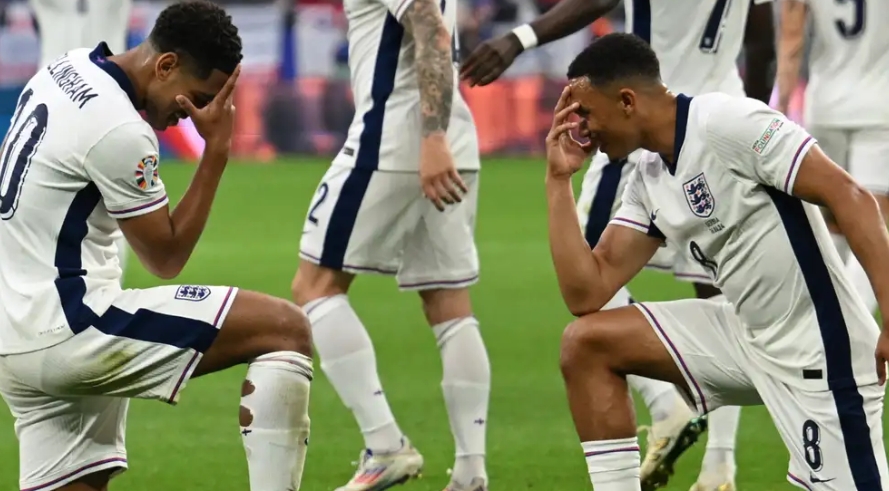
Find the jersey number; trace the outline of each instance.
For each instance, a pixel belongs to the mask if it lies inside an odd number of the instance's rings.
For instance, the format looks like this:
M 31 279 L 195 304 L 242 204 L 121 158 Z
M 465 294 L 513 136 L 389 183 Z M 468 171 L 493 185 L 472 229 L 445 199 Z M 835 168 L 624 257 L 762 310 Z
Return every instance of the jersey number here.
M 857 37 L 864 31 L 866 20 L 866 0 L 834 0 L 840 4 L 845 4 L 852 3 L 854 7 L 854 22 L 850 25 L 845 20 L 839 19 L 835 19 L 835 24 L 840 34 L 844 38 L 849 39 Z
M 329 187 L 327 183 L 322 183 L 319 188 L 316 194 L 319 196 L 317 200 L 311 208 L 308 214 L 308 219 L 312 224 L 317 225 L 318 223 L 318 218 L 314 216 L 315 212 L 321 205 L 325 201 L 329 191 Z
M 699 44 L 699 49 L 703 52 L 709 54 L 717 53 L 722 34 L 727 8 L 731 0 L 717 0 L 710 14 L 703 34 Z
M 24 181 L 34 155 L 46 132 L 48 116 L 48 110 L 46 104 L 39 104 L 26 118 L 21 118 L 21 112 L 33 94 L 33 90 L 28 89 L 20 98 L 11 127 L 7 135 L 6 145 L 1 149 L 0 162 L 0 219 L 9 220 L 15 214 Z
M 717 277 L 717 272 L 718 264 L 712 259 L 706 256 L 700 246 L 692 240 L 689 245 L 691 255 L 703 268 L 711 273 L 713 277 Z
M 802 430 L 804 456 L 806 462 L 813 471 L 819 471 L 823 466 L 823 458 L 822 451 L 820 447 L 820 426 L 814 421 L 808 420 L 804 422 Z

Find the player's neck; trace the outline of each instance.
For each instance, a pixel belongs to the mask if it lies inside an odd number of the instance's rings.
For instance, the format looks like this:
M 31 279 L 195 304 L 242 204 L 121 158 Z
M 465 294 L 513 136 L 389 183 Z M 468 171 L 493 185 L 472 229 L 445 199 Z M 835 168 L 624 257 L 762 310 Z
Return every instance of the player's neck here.
M 144 74 L 148 70 L 153 70 L 151 53 L 144 48 L 142 44 L 137 47 L 117 55 L 113 55 L 107 59 L 119 66 L 133 85 L 138 104 L 136 109 L 140 110 L 144 108 L 145 92 Z
M 662 96 L 658 97 L 647 124 L 643 136 L 642 148 L 659 154 L 673 164 L 674 156 L 677 110 L 676 96 L 666 91 Z

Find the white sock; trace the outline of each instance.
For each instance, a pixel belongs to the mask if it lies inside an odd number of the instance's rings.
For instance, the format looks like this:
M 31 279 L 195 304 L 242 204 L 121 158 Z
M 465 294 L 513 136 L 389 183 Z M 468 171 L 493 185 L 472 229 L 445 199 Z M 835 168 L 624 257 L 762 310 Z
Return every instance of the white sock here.
M 475 317 L 466 317 L 436 325 L 432 328 L 441 352 L 443 367 L 442 387 L 456 449 L 456 459 L 451 478 L 459 484 L 468 485 L 475 478 L 479 477 L 487 481 L 485 465 L 485 448 L 491 373 L 487 352 L 479 331 L 479 323 Z
M 653 422 L 663 421 L 668 418 L 678 402 L 679 403 L 686 404 L 679 393 L 677 388 L 670 383 L 628 374 L 627 378 L 628 384 L 640 394 L 649 410 Z
M 850 251 L 847 240 L 846 240 L 845 236 L 839 233 L 831 233 L 831 237 L 834 244 L 839 254 L 842 261 L 846 261 Z
M 873 290 L 869 279 L 864 269 L 854 254 L 850 254 L 846 264 L 847 270 L 847 277 L 849 278 L 854 289 L 860 296 L 869 312 L 875 313 L 878 307 L 878 303 Z
M 708 438 L 701 475 L 714 474 L 721 478 L 734 479 L 735 465 L 734 453 L 737 431 L 740 419 L 741 410 L 740 406 L 722 406 L 708 414 Z M 723 484 L 721 482 L 714 485 Z
M 397 425 L 382 388 L 377 371 L 374 349 L 367 331 L 350 305 L 345 294 L 314 300 L 303 307 L 311 323 L 316 355 L 321 361 L 321 367 L 345 405 L 353 412 L 364 438 L 366 448 L 378 453 L 394 452 L 402 447 L 403 434 Z
M 118 255 L 119 265 L 121 269 L 121 274 L 120 281 L 122 285 L 126 274 L 127 263 L 128 264 L 129 247 L 127 242 L 122 234 L 118 239 L 114 240 L 118 250 Z
M 295 352 L 277 352 L 260 356 L 249 365 L 242 391 L 240 420 L 242 437 L 248 463 L 250 491 L 270 491 L 299 490 L 307 451 L 310 423 L 308 412 L 310 387 L 313 371 L 311 358 Z
M 640 454 L 637 437 L 622 439 L 585 442 L 581 443 L 585 456 L 588 470 L 594 491 L 641 491 L 640 474 Z

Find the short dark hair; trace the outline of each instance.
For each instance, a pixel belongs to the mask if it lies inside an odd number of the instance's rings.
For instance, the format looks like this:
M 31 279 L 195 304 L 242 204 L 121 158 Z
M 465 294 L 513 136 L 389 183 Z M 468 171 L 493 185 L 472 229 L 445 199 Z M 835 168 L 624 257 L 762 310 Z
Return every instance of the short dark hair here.
M 573 60 L 568 69 L 567 75 L 569 79 L 585 77 L 594 85 L 599 86 L 607 85 L 615 81 L 633 78 L 637 78 L 659 83 L 661 81 L 659 67 L 659 62 L 656 55 L 647 42 L 635 35 L 626 33 L 612 33 L 595 40 L 588 46 Z
M 224 9 L 206 0 L 190 0 L 173 4 L 161 12 L 148 38 L 153 47 L 161 53 L 175 52 L 194 68 L 197 75 L 202 79 L 207 79 L 215 68 L 230 75 L 242 59 L 242 45 L 238 30 Z

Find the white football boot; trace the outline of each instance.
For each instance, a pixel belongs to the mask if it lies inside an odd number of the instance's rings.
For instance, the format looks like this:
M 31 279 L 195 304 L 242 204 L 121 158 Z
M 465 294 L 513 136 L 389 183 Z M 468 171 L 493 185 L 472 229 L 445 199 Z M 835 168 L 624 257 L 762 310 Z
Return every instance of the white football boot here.
M 335 491 L 383 491 L 399 484 L 403 484 L 409 480 L 420 476 L 424 461 L 422 455 L 404 438 L 402 449 L 387 453 L 375 453 L 368 449 L 363 450 L 360 454 L 357 471 L 349 482 L 344 486 L 340 487 Z
M 485 480 L 481 478 L 475 478 L 467 485 L 461 485 L 455 481 L 451 481 L 444 491 L 488 491 L 487 484 Z
M 639 431 L 648 430 L 648 440 L 645 457 L 641 465 L 640 476 L 643 491 L 652 491 L 664 487 L 674 472 L 674 464 L 683 453 L 694 444 L 707 427 L 706 417 L 697 417 L 694 413 L 683 401 L 679 400 L 675 405 L 669 417 L 661 421 L 655 422 L 649 427 L 641 427 Z

